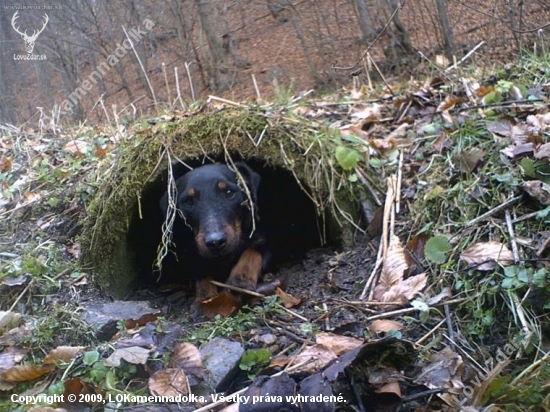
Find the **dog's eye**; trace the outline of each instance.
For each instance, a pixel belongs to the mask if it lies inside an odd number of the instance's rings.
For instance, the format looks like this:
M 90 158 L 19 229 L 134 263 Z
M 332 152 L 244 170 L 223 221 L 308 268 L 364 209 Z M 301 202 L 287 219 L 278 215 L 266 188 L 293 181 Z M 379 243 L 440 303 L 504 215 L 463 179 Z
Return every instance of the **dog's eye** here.
M 227 199 L 231 199 L 235 197 L 236 192 L 232 189 L 228 188 L 224 191 L 224 193 Z
M 184 200 L 184 204 L 188 206 L 193 206 L 195 203 L 195 198 L 190 196 L 191 197 L 186 197 Z

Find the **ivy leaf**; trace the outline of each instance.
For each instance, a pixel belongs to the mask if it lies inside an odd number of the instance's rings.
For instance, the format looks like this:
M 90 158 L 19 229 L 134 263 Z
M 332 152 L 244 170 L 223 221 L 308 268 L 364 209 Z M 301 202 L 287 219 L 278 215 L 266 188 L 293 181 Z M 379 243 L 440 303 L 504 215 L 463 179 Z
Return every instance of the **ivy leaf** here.
M 447 258 L 447 252 L 451 250 L 452 246 L 446 236 L 434 236 L 428 240 L 425 246 L 424 252 L 427 259 L 435 263 L 442 264 L 446 262 Z
M 344 170 L 350 170 L 356 167 L 357 163 L 364 157 L 357 150 L 344 146 L 338 146 L 335 151 L 335 156 L 338 163 Z

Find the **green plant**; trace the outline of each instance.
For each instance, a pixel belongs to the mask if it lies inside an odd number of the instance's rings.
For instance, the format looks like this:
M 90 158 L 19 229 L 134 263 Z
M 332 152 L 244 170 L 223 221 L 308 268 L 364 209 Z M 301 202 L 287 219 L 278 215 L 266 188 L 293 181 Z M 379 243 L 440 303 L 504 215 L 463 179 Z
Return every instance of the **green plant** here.
M 241 359 L 239 366 L 240 369 L 247 372 L 248 378 L 252 380 L 260 371 L 268 365 L 271 359 L 271 354 L 268 350 L 264 348 L 258 349 L 250 349 L 245 352 Z

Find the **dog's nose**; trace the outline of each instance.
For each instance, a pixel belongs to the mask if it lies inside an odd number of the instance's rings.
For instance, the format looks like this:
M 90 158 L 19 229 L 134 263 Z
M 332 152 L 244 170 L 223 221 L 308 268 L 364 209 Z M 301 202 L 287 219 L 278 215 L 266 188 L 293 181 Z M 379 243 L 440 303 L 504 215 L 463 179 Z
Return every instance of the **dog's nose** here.
M 224 247 L 225 246 L 227 239 L 225 233 L 221 232 L 213 232 L 205 237 L 205 243 L 208 249 L 212 251 L 217 251 Z

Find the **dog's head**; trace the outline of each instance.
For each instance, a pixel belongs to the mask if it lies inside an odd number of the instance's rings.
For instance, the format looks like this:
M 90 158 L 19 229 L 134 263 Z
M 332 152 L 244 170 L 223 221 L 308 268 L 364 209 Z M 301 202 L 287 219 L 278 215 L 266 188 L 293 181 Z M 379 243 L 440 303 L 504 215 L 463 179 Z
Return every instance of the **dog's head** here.
M 260 180 L 260 176 L 244 163 L 238 161 L 235 165 L 236 172 L 225 165 L 217 164 L 205 165 L 188 172 L 176 180 L 177 196 L 176 206 L 183 214 L 186 225 L 192 229 L 199 254 L 205 258 L 229 255 L 238 251 L 251 232 L 253 219 L 252 211 L 255 207 Z M 161 208 L 166 216 L 168 206 L 168 195 L 164 194 L 161 200 Z M 238 175 L 242 178 L 240 186 Z

